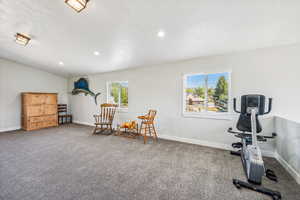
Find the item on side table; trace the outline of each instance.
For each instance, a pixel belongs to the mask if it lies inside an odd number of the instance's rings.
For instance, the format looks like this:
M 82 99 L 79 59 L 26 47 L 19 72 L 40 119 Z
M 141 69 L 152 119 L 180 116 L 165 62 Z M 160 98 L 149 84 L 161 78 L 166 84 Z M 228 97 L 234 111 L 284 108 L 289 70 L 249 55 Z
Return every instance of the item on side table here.
M 144 137 L 144 144 L 146 144 L 149 135 L 151 137 L 156 141 L 157 141 L 158 137 L 157 138 L 157 133 L 155 129 L 154 120 L 157 113 L 157 111 L 155 110 L 149 110 L 148 114 L 143 116 L 138 116 L 138 119 L 142 119 L 139 133 Z
M 110 133 L 105 133 L 105 135 L 110 135 L 114 132 L 113 131 L 112 125 L 113 121 L 117 106 L 116 104 L 101 104 L 101 111 L 100 115 L 94 115 L 95 121 L 95 128 L 93 134 L 102 133 L 106 130 L 110 130 Z M 99 130 L 100 130 L 100 132 L 96 132 Z
M 134 139 L 138 136 L 139 136 L 138 125 L 136 121 L 132 121 L 130 122 L 126 122 L 120 125 L 118 125 L 118 129 L 116 134 L 117 136 L 121 136 Z
M 136 128 L 137 123 L 135 122 L 137 121 L 133 121 L 129 122 L 126 122 L 121 125 L 121 128 L 130 129 L 132 129 Z
M 70 114 L 68 114 L 67 109 L 67 104 L 58 104 L 58 122 L 59 124 L 72 123 L 72 115 Z

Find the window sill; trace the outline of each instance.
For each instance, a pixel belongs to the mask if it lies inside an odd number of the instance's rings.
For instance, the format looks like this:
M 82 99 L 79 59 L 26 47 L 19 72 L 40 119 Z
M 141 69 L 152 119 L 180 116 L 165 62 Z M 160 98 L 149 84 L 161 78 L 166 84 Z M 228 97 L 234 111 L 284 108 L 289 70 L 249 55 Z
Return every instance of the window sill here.
M 122 108 L 118 107 L 117 110 L 117 112 L 122 113 L 128 113 L 128 108 Z
M 217 114 L 213 113 L 183 113 L 183 117 L 188 118 L 200 118 L 207 119 L 224 120 L 232 120 L 234 119 L 234 115 L 230 113 L 221 113 Z

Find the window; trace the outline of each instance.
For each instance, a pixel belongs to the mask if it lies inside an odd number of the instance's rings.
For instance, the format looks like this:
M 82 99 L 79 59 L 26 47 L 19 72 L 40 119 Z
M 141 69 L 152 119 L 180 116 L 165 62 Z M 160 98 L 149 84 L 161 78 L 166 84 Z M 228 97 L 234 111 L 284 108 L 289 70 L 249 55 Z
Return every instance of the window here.
M 228 113 L 229 107 L 228 109 L 229 102 L 228 104 L 229 94 L 230 73 L 226 72 L 227 73 L 203 74 L 192 74 L 184 76 L 184 114 L 194 114 L 196 115 L 211 114 L 215 115 Z
M 107 101 L 108 103 L 117 104 L 119 108 L 127 109 L 128 107 L 128 81 L 115 81 L 111 82 L 108 82 L 107 85 Z

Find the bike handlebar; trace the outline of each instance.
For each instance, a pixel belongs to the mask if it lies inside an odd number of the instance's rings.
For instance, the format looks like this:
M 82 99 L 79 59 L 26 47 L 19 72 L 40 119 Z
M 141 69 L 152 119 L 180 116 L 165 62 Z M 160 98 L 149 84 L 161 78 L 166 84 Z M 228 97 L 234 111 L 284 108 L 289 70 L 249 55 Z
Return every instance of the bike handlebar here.
M 242 113 L 236 109 L 236 98 L 233 99 L 234 111 L 237 113 Z
M 268 114 L 271 112 L 272 108 L 272 98 L 269 98 L 268 107 L 268 111 L 263 113 L 263 115 Z M 236 98 L 234 98 L 233 101 L 233 108 L 236 113 L 241 113 L 241 111 L 238 111 L 236 107 Z
M 272 108 L 272 98 L 269 98 L 268 109 L 268 111 L 263 114 L 269 114 L 271 112 Z

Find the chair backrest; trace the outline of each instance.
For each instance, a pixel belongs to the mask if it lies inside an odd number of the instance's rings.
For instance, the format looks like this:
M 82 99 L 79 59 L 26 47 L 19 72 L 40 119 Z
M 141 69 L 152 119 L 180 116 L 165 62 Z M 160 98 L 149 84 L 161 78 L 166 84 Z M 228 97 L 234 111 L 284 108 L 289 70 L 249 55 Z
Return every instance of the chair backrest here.
M 101 122 L 105 122 L 112 123 L 112 121 L 113 121 L 117 106 L 116 104 L 110 104 L 104 103 L 106 104 L 101 104 L 101 111 L 100 116 L 101 116 L 100 118 Z
M 67 112 L 67 104 L 58 104 L 58 108 L 57 106 L 58 110 L 58 114 L 64 113 L 65 115 Z
M 157 111 L 155 110 L 150 109 L 147 115 L 145 116 L 147 116 L 146 121 L 151 122 L 153 122 L 157 113 Z

